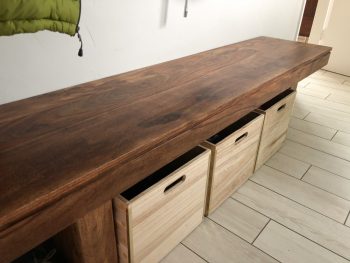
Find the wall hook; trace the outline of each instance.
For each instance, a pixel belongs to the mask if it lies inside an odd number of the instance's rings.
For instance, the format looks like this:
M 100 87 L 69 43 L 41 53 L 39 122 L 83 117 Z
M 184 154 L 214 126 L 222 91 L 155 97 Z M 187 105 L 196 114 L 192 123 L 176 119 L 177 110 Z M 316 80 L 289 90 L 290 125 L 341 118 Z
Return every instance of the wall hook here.
M 187 17 L 188 13 L 188 0 L 185 0 L 184 15 L 185 19 Z

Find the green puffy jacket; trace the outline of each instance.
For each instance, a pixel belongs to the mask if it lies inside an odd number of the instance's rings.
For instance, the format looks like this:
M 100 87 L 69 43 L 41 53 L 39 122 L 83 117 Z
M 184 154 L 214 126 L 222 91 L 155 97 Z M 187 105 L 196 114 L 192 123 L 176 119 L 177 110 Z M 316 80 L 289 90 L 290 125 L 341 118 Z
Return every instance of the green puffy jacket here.
M 0 36 L 8 36 L 21 33 L 34 33 L 43 30 L 48 30 L 67 34 L 73 36 L 78 32 L 79 28 L 78 26 L 80 18 L 81 8 L 81 0 L 0 0 Z M 80 40 L 80 35 L 78 33 L 79 38 Z
M 64 33 L 73 36 L 77 33 L 77 27 L 79 22 L 81 5 L 79 0 L 0 0 L 0 35 L 4 35 L 7 36 L 20 33 L 33 33 L 42 30 L 49 30 Z

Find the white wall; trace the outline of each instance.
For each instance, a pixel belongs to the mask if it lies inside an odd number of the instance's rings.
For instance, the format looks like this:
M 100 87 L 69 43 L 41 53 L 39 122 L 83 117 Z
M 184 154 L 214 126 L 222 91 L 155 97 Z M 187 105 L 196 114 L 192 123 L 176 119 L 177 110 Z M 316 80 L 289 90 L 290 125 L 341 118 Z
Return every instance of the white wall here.
M 0 37 L 0 104 L 9 102 L 59 89 L 92 80 L 180 57 L 262 35 L 288 39 L 295 39 L 305 0 L 189 0 L 189 17 L 185 19 L 183 15 L 184 0 L 82 0 L 83 6 L 81 24 L 81 30 L 84 42 L 84 57 L 80 59 L 77 55 L 79 43 L 76 37 L 72 38 L 62 34 L 47 32 L 9 37 Z
M 307 42 L 315 44 L 319 44 L 321 40 L 323 30 L 324 30 L 327 14 L 330 7 L 331 1 L 332 0 L 319 0 L 318 3 L 315 15 L 314 20 L 310 34 L 309 41 Z

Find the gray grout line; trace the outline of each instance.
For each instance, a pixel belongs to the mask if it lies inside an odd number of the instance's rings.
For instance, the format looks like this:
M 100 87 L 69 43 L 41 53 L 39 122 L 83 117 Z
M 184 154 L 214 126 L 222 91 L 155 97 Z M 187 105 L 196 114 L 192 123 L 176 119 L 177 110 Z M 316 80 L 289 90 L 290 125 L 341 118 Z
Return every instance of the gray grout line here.
M 303 118 L 295 116 L 296 115 L 290 115 L 293 117 L 299 120 L 305 120 L 303 119 L 304 117 Z
M 343 176 L 337 174 L 331 171 L 326 170 L 326 169 L 319 167 L 316 165 L 311 164 L 311 166 L 315 167 L 319 169 L 327 172 L 333 175 L 342 178 L 340 179 L 344 179 L 350 181 L 350 179 Z M 289 157 L 292 158 L 294 157 Z
M 239 203 L 253 210 L 259 214 L 269 219 L 271 219 L 271 218 L 261 212 L 259 212 L 259 211 L 252 208 L 247 205 L 234 197 L 232 194 L 229 198 L 230 198 Z
M 342 105 L 349 106 L 350 106 L 350 104 L 348 103 L 339 102 L 330 100 L 325 100 L 328 102 L 329 102 Z M 349 112 L 347 111 L 342 111 L 338 109 L 335 109 L 330 107 L 324 106 L 328 109 L 341 112 L 344 113 L 348 113 L 349 115 Z M 301 95 L 303 95 L 312 97 L 320 99 L 317 97 L 304 94 Z M 346 91 L 338 89 L 340 90 L 338 91 L 342 91 L 346 92 Z M 349 93 L 350 95 L 350 92 Z
M 323 107 L 331 111 L 334 111 L 346 114 L 350 114 L 349 111 L 339 110 L 341 109 L 335 109 L 335 108 L 324 105 L 317 105 L 316 103 L 316 107 Z M 338 102 L 327 100 L 325 101 L 335 104 L 339 104 L 341 106 L 345 106 L 350 107 L 350 104 L 349 104 Z M 318 100 L 324 101 L 326 100 L 322 99 L 312 96 L 305 94 L 299 93 L 303 96 L 307 96 L 312 98 L 316 98 Z M 320 115 L 322 115 L 323 114 L 316 111 L 312 110 L 311 109 L 310 113 L 314 112 Z M 297 98 L 296 100 L 296 104 L 295 105 L 299 104 L 298 103 Z M 327 125 L 326 127 L 328 127 Z M 349 93 L 350 95 L 350 92 Z
M 246 204 L 241 202 L 233 197 L 232 197 L 234 200 L 239 202 L 249 208 L 265 216 L 266 217 L 270 218 L 270 220 L 275 222 L 279 224 L 293 232 L 297 234 L 314 243 L 318 245 L 335 254 L 347 260 L 348 261 L 350 260 L 328 248 L 307 237 L 296 231 L 281 223 L 276 220 L 273 219 L 268 216 L 267 215 L 260 212 Z M 337 223 L 341 224 L 338 222 L 337 222 Z
M 311 121 L 298 118 L 292 115 L 292 117 L 296 118 L 297 119 L 311 123 L 322 127 L 334 130 L 339 131 L 339 130 L 333 128 L 325 125 L 314 122 Z M 296 128 L 290 127 L 292 128 L 297 130 Z M 307 113 L 309 114 L 312 112 Z M 303 117 L 305 118 L 308 116 Z M 315 136 L 317 136 L 316 134 Z
M 211 263 L 208 261 L 196 252 L 194 251 L 189 247 L 182 242 L 179 244 L 181 244 L 186 248 L 196 255 L 202 259 L 206 262 Z
M 328 126 L 314 122 L 309 120 L 303 119 L 298 118 L 298 119 L 303 120 L 309 122 L 313 124 L 315 124 L 325 127 L 340 131 L 346 133 L 350 134 L 350 132 L 344 130 L 336 129 L 333 127 Z M 313 112 L 309 112 L 308 115 L 312 113 Z M 350 113 L 348 112 L 344 112 L 347 113 L 350 115 Z M 308 116 L 303 117 L 305 118 Z M 297 118 L 294 116 L 293 116 L 293 117 Z M 317 112 L 316 113 L 317 115 Z
M 330 141 L 333 141 L 334 137 L 338 134 L 339 130 L 338 129 L 332 137 Z M 343 145 L 343 144 L 342 143 L 342 145 Z M 345 146 L 345 145 L 344 144 L 344 146 Z
M 331 156 L 344 160 L 348 162 L 350 162 L 350 159 L 348 160 L 333 154 L 325 151 L 323 150 L 318 149 L 305 144 L 300 142 L 287 137 L 286 140 L 288 140 L 292 142 L 297 143 L 306 147 L 316 150 L 320 152 L 325 153 Z M 339 144 L 340 145 L 350 149 L 350 147 L 349 146 L 338 143 L 331 141 L 327 140 L 329 142 L 331 142 L 335 144 Z M 316 135 L 315 137 L 317 137 Z M 327 139 L 323 139 L 325 140 Z
M 350 214 L 350 209 L 349 212 L 344 222 L 344 226 L 345 224 L 347 227 L 346 223 L 348 219 Z
M 230 233 L 234 235 L 245 242 L 246 243 L 257 249 L 266 255 L 272 258 L 281 263 L 282 262 L 278 260 L 269 254 L 257 247 L 253 245 L 246 240 L 241 237 L 232 231 L 220 224 L 212 219 L 208 217 L 205 217 L 216 224 L 226 230 Z M 270 218 L 269 222 L 271 220 Z
M 311 82 L 308 82 L 308 83 L 301 87 L 301 89 L 302 89 L 308 86 Z M 298 90 L 298 87 L 297 88 Z
M 329 93 L 324 99 L 325 100 L 327 100 L 332 94 L 333 93 Z
M 308 112 L 304 118 L 301 119 L 304 120 L 312 113 L 310 111 L 309 114 Z
M 321 215 L 339 224 L 340 224 L 344 225 L 342 223 L 318 211 L 303 204 L 298 202 L 299 201 L 294 200 L 291 198 L 275 191 L 275 190 L 269 188 L 254 181 L 250 179 L 248 180 L 270 191 L 283 197 L 300 205 Z
M 343 176 L 338 174 L 333 171 L 328 170 L 324 168 L 322 168 L 316 165 L 312 164 L 311 165 L 326 171 L 333 174 L 338 176 L 347 180 L 350 180 L 349 178 Z M 303 160 L 298 159 L 293 156 L 291 156 L 286 153 L 278 152 L 281 153 L 287 156 L 296 160 L 304 162 L 303 161 Z
M 312 167 L 316 167 L 322 170 L 325 170 L 323 169 L 313 165 L 310 165 L 310 166 L 301 178 L 299 179 L 283 171 L 281 171 L 273 167 L 269 166 L 265 164 L 265 166 L 271 167 L 270 168 L 282 173 L 289 176 L 290 177 L 296 180 L 299 180 L 306 184 L 310 185 L 323 191 L 338 197 L 346 201 L 350 201 L 350 200 L 336 194 L 324 189 L 306 181 L 302 180 L 307 173 Z M 332 174 L 339 177 L 340 177 L 344 179 L 346 179 L 346 178 L 339 176 L 333 173 Z M 349 180 L 348 178 L 347 180 Z
M 301 236 L 315 244 L 321 247 L 338 256 L 348 261 L 350 260 L 350 259 L 347 258 L 343 256 L 321 244 L 320 244 L 313 240 L 305 236 L 290 228 L 279 222 L 277 222 L 277 220 L 272 219 L 270 220 L 284 227 L 300 236 Z
M 311 164 L 306 162 L 295 158 L 290 156 L 286 154 L 279 151 L 279 150 L 275 153 L 280 153 L 278 154 L 284 155 L 289 158 L 292 159 L 296 160 L 297 161 L 301 162 L 307 165 L 313 165 Z M 266 166 L 266 163 L 265 164 Z
M 310 163 L 310 165 L 306 171 L 299 180 L 302 181 L 304 177 L 309 171 L 311 169 L 312 165 Z M 304 181 L 303 180 L 303 182 L 304 182 Z
M 339 73 L 332 71 L 324 69 L 321 70 L 326 72 L 322 73 L 324 74 L 328 73 L 327 72 L 335 74 L 341 76 L 347 77 L 346 78 L 350 77 L 344 74 Z
M 316 137 L 321 138 L 326 140 L 331 141 L 331 140 L 335 135 L 331 136 L 333 137 L 330 139 L 323 137 L 320 136 L 306 131 L 304 130 L 299 129 L 291 126 L 288 126 L 288 129 L 292 129 L 302 132 L 306 134 L 315 136 Z M 323 126 L 323 127 L 328 128 L 330 127 Z M 307 120 L 306 122 L 308 122 Z
M 299 131 L 305 134 L 310 135 L 315 137 L 320 138 L 327 141 L 330 141 L 336 144 L 341 144 L 339 145 L 345 146 L 350 148 L 349 146 L 339 143 L 332 141 L 331 141 L 335 136 L 338 132 L 339 130 L 334 129 L 332 130 L 336 130 L 335 134 L 331 136 L 333 137 L 330 139 L 325 138 L 318 135 L 307 132 L 303 130 L 299 129 L 289 126 L 288 125 L 288 129 L 291 129 Z M 330 127 L 323 126 L 323 127 L 328 128 Z M 290 138 L 287 139 L 291 140 Z M 306 122 L 308 122 L 307 120 Z M 315 124 L 314 122 L 313 124 Z
M 313 165 L 309 163 L 295 158 L 290 156 L 286 154 L 281 152 L 278 150 L 275 154 L 277 153 L 285 156 L 291 159 L 298 161 L 307 165 Z M 267 161 L 266 163 L 263 165 L 266 165 Z M 278 169 L 274 168 L 275 169 L 277 170 Z M 271 157 L 272 158 L 274 155 Z
M 350 163 L 350 158 L 349 160 L 347 159 L 342 158 L 344 157 L 340 157 L 336 155 L 330 153 L 323 150 L 318 149 L 302 143 L 300 142 L 287 137 L 287 141 L 288 140 L 292 142 L 297 143 L 301 145 L 318 151 L 329 155 L 337 158 L 348 162 Z M 350 147 L 346 146 L 341 144 L 341 145 L 346 147 L 350 149 Z M 333 143 L 335 143 L 334 141 Z
M 262 228 L 258 234 L 254 239 L 251 244 L 254 245 L 255 242 L 261 234 L 265 229 L 270 222 L 271 220 L 271 218 L 269 218 L 268 222 L 267 222 L 263 228 Z
M 266 163 L 262 165 L 265 166 L 266 166 L 275 170 L 279 172 L 283 173 L 296 179 L 300 180 L 300 178 L 294 177 L 294 176 L 289 174 L 282 170 L 276 168 Z
M 319 83 L 318 85 L 322 86 L 322 88 L 330 89 L 327 91 L 325 92 L 330 92 L 332 94 L 336 94 L 337 92 L 344 93 L 349 93 L 350 95 L 350 88 L 348 91 L 347 88 L 347 84 L 345 84 L 346 80 L 344 83 L 340 83 L 336 84 L 336 86 L 332 86 L 326 85 Z M 346 104 L 347 103 L 343 103 L 334 101 L 334 102 L 342 104 Z M 310 89 L 305 86 L 301 88 L 303 89 L 306 88 L 306 89 Z M 337 86 L 341 86 L 344 88 L 338 88 Z M 304 94 L 304 95 L 311 96 L 313 95 Z M 329 95 L 325 98 L 327 98 L 331 95 Z M 313 97 L 315 97 L 314 95 Z
M 325 98 L 323 98 L 316 96 L 304 93 L 303 92 L 304 91 L 299 92 L 299 94 L 300 94 L 311 97 L 316 98 L 321 100 L 325 100 Z M 331 95 L 330 93 L 328 96 L 327 94 L 327 97 Z M 304 89 L 303 87 L 302 89 Z

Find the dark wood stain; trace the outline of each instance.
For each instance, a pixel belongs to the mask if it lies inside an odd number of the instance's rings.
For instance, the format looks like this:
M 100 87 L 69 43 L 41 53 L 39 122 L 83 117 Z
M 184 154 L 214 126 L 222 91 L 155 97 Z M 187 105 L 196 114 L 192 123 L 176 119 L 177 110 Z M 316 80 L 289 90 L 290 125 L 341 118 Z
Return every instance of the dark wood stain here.
M 97 81 L 79 85 L 75 87 L 0 106 L 0 246 L 1 262 L 8 262 L 71 224 L 88 212 L 93 210 L 192 148 L 263 104 L 328 63 L 331 48 L 263 37 L 259 37 L 251 40 L 213 50 Z
M 142 128 L 149 128 L 153 126 L 162 125 L 178 120 L 181 116 L 182 114 L 179 112 L 172 112 L 174 113 L 165 114 L 165 115 L 141 122 L 138 126 Z
M 299 34 L 300 36 L 309 37 L 311 32 L 317 8 L 318 2 L 318 0 L 307 0 L 306 3 L 304 12 L 301 25 Z

